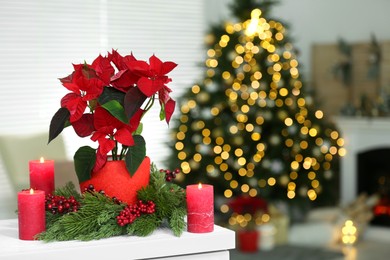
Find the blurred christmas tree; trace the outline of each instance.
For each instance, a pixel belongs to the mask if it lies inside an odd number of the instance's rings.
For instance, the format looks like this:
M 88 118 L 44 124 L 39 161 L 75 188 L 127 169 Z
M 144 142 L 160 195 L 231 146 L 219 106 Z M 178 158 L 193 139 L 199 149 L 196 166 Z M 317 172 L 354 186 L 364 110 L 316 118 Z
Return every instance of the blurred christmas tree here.
M 299 72 L 296 51 L 288 38 L 285 26 L 281 23 L 266 17 L 275 1 L 267 0 L 236 0 L 231 6 L 232 13 L 239 22 L 227 22 L 220 26 L 214 26 L 206 37 L 207 53 L 205 64 L 205 78 L 191 87 L 180 100 L 180 115 L 175 123 L 173 150 L 170 159 L 170 168 L 179 167 L 184 173 L 179 181 L 184 185 L 200 182 L 214 184 L 215 193 L 227 199 L 243 194 L 268 200 L 301 201 L 321 201 L 328 204 L 336 202 L 338 189 L 336 185 L 338 180 L 337 169 L 338 157 L 344 153 L 343 142 L 335 128 L 325 120 L 322 111 L 316 109 L 312 98 L 306 95 Z M 228 212 L 227 203 L 220 206 L 222 212 Z

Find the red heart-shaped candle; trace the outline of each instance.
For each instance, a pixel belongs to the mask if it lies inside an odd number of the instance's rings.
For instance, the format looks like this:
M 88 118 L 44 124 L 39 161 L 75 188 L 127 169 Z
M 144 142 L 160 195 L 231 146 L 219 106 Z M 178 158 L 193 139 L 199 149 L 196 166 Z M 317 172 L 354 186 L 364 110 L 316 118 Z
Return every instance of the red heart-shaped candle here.
M 145 187 L 149 184 L 150 174 L 150 157 L 145 157 L 136 172 L 131 177 L 126 167 L 125 161 L 107 161 L 103 168 L 96 172 L 92 173 L 91 179 L 90 179 L 79 184 L 82 192 L 91 184 L 93 185 L 96 191 L 103 190 L 107 196 L 116 198 L 130 205 L 136 203 L 137 199 L 137 191 L 143 187 Z

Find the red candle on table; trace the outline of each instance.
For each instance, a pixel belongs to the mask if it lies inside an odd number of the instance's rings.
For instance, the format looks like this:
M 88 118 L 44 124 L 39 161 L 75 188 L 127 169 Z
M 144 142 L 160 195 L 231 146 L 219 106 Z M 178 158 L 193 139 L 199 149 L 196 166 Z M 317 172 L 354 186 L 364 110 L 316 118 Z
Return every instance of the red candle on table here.
M 31 189 L 18 192 L 18 215 L 19 237 L 22 240 L 34 240 L 34 236 L 44 231 L 45 231 L 45 192 L 40 190 L 35 190 Z
M 208 185 L 200 184 L 198 185 L 188 185 L 186 188 L 187 212 L 187 228 L 188 232 L 197 233 L 203 233 L 212 232 L 214 229 L 214 202 L 213 185 Z
M 44 191 L 47 195 L 53 193 L 55 187 L 54 178 L 54 160 L 45 160 L 42 158 L 39 160 L 33 160 L 29 162 L 30 180 L 30 186 L 31 188 Z

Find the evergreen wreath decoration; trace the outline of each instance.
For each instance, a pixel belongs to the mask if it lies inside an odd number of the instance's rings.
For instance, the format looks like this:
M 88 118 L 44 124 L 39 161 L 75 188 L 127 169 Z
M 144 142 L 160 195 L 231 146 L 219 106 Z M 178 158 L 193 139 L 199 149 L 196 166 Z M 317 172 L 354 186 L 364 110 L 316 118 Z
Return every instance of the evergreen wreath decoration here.
M 86 241 L 124 235 L 148 236 L 155 230 L 160 227 L 169 227 L 175 236 L 180 236 L 186 228 L 186 223 L 184 218 L 187 213 L 186 210 L 185 190 L 179 186 L 166 180 L 166 173 L 161 170 L 157 170 L 156 166 L 152 163 L 150 181 L 149 185 L 137 192 L 138 202 L 134 205 L 128 205 L 114 198 L 110 198 L 102 192 L 98 192 L 91 189 L 80 195 L 76 190 L 73 183 L 68 183 L 65 187 L 56 189 L 52 196 L 47 198 L 46 209 L 46 231 L 38 235 L 37 239 L 47 242 L 56 241 L 60 241 L 77 240 Z M 57 205 L 64 205 L 63 202 L 57 204 L 56 196 L 72 202 L 71 205 L 79 205 L 71 211 L 64 210 L 64 213 L 59 212 Z M 124 216 L 129 214 L 134 214 L 134 218 L 129 221 L 123 222 Z M 49 204 L 53 206 L 48 207 Z

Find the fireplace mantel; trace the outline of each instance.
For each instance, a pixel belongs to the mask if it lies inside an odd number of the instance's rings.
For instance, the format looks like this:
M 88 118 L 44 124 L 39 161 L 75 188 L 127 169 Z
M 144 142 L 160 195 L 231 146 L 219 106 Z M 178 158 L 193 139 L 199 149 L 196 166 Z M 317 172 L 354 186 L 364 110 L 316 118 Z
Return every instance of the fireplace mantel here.
M 357 198 L 357 157 L 358 153 L 373 149 L 388 148 L 390 147 L 390 118 L 374 118 L 352 117 L 335 117 L 335 122 L 340 132 L 342 137 L 345 141 L 344 147 L 348 153 L 341 159 L 340 200 L 341 204 L 343 205 L 347 204 Z

